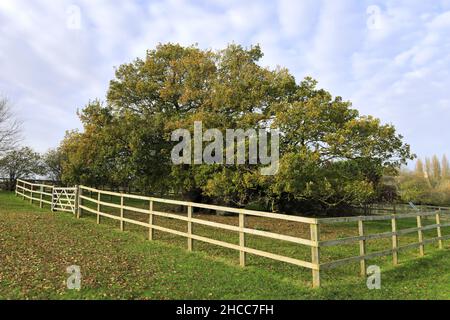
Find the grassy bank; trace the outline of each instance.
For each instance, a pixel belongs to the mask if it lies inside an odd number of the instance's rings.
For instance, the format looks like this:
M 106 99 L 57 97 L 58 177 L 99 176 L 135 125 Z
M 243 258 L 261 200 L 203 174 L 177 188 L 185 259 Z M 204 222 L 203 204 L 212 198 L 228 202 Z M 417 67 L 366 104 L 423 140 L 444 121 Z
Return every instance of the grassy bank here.
M 311 274 L 309 270 L 262 258 L 249 256 L 247 268 L 240 268 L 237 263 L 237 252 L 204 244 L 196 243 L 195 252 L 189 254 L 185 249 L 186 239 L 156 232 L 156 241 L 150 242 L 146 240 L 146 229 L 127 225 L 127 232 L 121 233 L 114 222 L 105 220 L 100 226 L 95 223 L 95 217 L 88 215 L 79 220 L 67 213 L 52 213 L 47 209 L 41 209 L 7 193 L 0 193 L 0 299 L 72 299 L 304 299 L 450 299 L 450 260 L 449 245 L 445 242 L 446 250 L 437 250 L 434 245 L 426 246 L 427 257 L 417 259 L 417 250 L 402 254 L 400 267 L 392 267 L 390 256 L 369 261 L 368 265 L 377 263 L 382 269 L 382 290 L 368 290 L 365 279 L 357 276 L 359 267 L 356 263 L 325 272 L 323 276 L 323 289 L 310 289 Z M 310 251 L 306 247 L 254 237 L 249 239 L 249 246 L 307 259 Z M 82 291 L 67 290 L 65 283 L 68 276 L 65 269 L 71 265 L 80 265 L 82 274 Z M 262 221 L 250 221 L 251 227 L 277 231 L 288 230 L 294 235 L 303 235 L 307 230 L 299 226 L 267 225 Z M 323 253 L 324 260 L 353 255 L 357 250 L 357 245 L 330 248 Z M 325 238 L 352 235 L 356 230 L 352 224 L 336 227 L 330 226 L 322 232 Z M 235 241 L 235 234 L 222 233 L 210 228 L 197 227 L 196 232 L 222 240 Z M 160 219 L 159 224 L 179 228 L 185 227 L 170 219 Z M 385 246 L 386 239 L 372 242 L 368 250 L 374 251 Z M 375 223 L 368 227 L 374 231 L 383 230 L 386 226 Z M 233 219 L 235 217 L 224 217 L 208 216 L 207 219 Z M 414 240 L 412 236 L 403 238 L 406 243 Z

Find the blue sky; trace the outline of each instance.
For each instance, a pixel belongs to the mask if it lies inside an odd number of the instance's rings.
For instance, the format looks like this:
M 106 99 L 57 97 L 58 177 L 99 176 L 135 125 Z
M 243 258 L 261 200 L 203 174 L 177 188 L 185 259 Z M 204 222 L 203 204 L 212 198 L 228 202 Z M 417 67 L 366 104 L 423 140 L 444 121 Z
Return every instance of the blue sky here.
M 24 124 L 24 143 L 42 152 L 58 145 L 66 130 L 81 127 L 75 112 L 91 99 L 104 98 L 109 80 L 113 78 L 114 67 L 145 55 L 145 50 L 153 48 L 160 42 L 176 42 L 186 45 L 197 43 L 201 48 L 221 49 L 232 41 L 246 46 L 259 43 L 265 54 L 261 64 L 268 67 L 285 66 L 300 80 L 307 75 L 317 78 L 320 86 L 352 102 L 364 114 L 371 114 L 389 123 L 393 123 L 419 156 L 450 154 L 450 132 L 448 125 L 450 118 L 450 0 L 420 1 L 416 0 L 376 1 L 355 0 L 241 1 L 186 1 L 180 0 L 158 1 L 137 1 L 75 0 L 69 1 L 39 0 L 0 0 L 0 93 L 7 96 L 13 104 L 15 112 Z

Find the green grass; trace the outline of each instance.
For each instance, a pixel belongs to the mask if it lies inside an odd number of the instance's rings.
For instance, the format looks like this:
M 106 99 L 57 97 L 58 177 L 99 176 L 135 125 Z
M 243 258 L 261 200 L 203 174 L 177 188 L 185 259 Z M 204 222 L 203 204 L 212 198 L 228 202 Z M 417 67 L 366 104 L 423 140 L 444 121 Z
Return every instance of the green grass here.
M 119 232 L 116 222 L 103 218 L 101 226 L 95 223 L 95 216 L 86 214 L 79 221 L 67 213 L 52 213 L 47 209 L 41 209 L 8 193 L 0 193 L 0 299 L 7 299 L 450 299 L 450 257 L 448 242 L 444 243 L 447 250 L 437 250 L 435 245 L 426 245 L 426 257 L 417 259 L 417 249 L 400 254 L 400 266 L 392 267 L 390 256 L 371 260 L 367 263 L 379 265 L 382 271 L 382 290 L 367 290 L 366 279 L 358 276 L 359 264 L 354 263 L 321 273 L 323 286 L 319 289 L 310 289 L 311 271 L 306 269 L 267 259 L 249 255 L 247 268 L 238 267 L 238 252 L 206 244 L 195 242 L 195 252 L 189 253 L 185 250 L 186 239 L 162 233 L 156 232 L 156 241 L 151 242 L 146 240 L 147 229 L 127 225 L 127 232 Z M 302 246 L 256 237 L 249 237 L 248 244 L 253 247 L 310 261 L 309 248 Z M 309 231 L 305 225 L 282 224 L 255 219 L 248 222 L 251 227 L 306 237 Z M 357 254 L 359 246 L 355 244 L 326 248 L 322 253 L 323 260 L 328 261 Z M 356 233 L 355 223 L 336 226 L 323 226 L 322 235 L 325 239 L 350 236 Z M 67 290 L 65 283 L 67 277 L 66 268 L 71 265 L 80 265 L 82 274 L 82 291 Z M 234 233 L 222 232 L 212 228 L 196 226 L 195 233 L 230 242 L 237 242 L 237 237 Z M 386 249 L 390 239 L 372 240 L 368 245 L 369 252 Z M 158 224 L 182 230 L 186 224 L 170 219 L 158 218 Z M 368 232 L 384 232 L 390 227 L 381 221 L 368 224 Z M 234 217 L 202 216 L 202 218 L 233 224 L 238 220 Z M 417 234 L 400 238 L 403 244 L 417 241 Z M 399 228 L 413 227 L 414 221 L 405 220 Z M 142 215 L 125 214 L 131 217 L 145 219 Z M 436 236 L 425 232 L 425 238 Z

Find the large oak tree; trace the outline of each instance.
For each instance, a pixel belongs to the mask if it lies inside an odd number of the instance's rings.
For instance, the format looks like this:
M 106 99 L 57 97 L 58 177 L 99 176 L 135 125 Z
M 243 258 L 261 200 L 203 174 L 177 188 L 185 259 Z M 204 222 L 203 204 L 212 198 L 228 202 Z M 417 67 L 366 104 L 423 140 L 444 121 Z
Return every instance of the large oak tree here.
M 264 203 L 273 210 L 290 211 L 301 209 L 325 209 L 347 204 L 368 202 L 375 198 L 378 184 L 385 171 L 394 172 L 412 156 L 408 146 L 392 125 L 383 124 L 376 118 L 361 115 L 349 102 L 318 88 L 315 80 L 307 77 L 299 83 L 285 68 L 268 69 L 258 65 L 263 54 L 259 46 L 247 48 L 232 44 L 220 51 L 202 50 L 195 46 L 185 47 L 175 44 L 163 44 L 148 52 L 145 59 L 138 59 L 117 68 L 115 78 L 111 80 L 105 103 L 92 101 L 79 113 L 85 130 L 68 134 L 61 147 L 66 156 L 63 166 L 63 180 L 94 185 L 131 186 L 147 193 L 160 193 L 174 191 L 194 200 L 207 200 L 225 204 L 244 205 L 255 200 Z M 259 165 L 175 165 L 171 162 L 170 153 L 174 143 L 170 141 L 170 133 L 175 129 L 184 128 L 192 131 L 194 121 L 202 121 L 204 129 L 278 129 L 281 135 L 280 156 L 280 170 L 275 176 L 262 176 Z

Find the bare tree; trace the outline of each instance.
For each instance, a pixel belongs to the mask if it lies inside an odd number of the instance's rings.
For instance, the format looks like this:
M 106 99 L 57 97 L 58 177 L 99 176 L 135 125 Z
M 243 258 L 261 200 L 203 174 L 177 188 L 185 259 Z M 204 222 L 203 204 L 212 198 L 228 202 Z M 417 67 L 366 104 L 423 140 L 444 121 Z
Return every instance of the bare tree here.
M 19 139 L 20 128 L 20 124 L 14 116 L 11 110 L 9 102 L 6 98 L 0 98 L 0 154 L 13 149 L 16 145 Z

